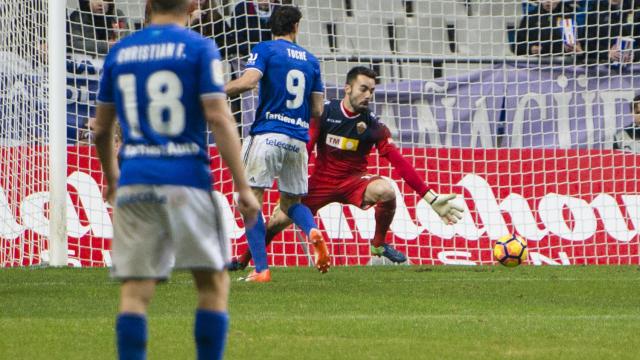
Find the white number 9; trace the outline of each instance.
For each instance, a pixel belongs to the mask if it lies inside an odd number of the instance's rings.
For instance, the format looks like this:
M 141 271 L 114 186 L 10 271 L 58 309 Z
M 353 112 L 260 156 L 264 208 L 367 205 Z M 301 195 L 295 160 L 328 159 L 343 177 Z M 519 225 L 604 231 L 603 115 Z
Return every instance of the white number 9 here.
M 286 86 L 287 90 L 291 95 L 296 96 L 291 100 L 287 100 L 286 103 L 287 108 L 291 109 L 295 109 L 299 108 L 302 104 L 304 100 L 305 86 L 306 81 L 304 75 L 301 71 L 295 69 L 288 72 L 286 80 Z

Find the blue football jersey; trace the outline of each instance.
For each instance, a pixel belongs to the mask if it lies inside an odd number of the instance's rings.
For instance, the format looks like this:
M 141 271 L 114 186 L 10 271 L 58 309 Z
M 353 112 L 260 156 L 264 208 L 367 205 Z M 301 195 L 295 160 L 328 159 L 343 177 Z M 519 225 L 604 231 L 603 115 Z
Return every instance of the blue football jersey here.
M 149 184 L 154 185 L 180 185 L 208 189 L 212 188 L 206 138 L 206 124 L 200 99 L 215 97 L 227 98 L 224 92 L 224 78 L 219 52 L 214 42 L 188 29 L 175 25 L 152 25 L 123 39 L 112 48 L 106 58 L 98 96 L 98 102 L 115 104 L 123 136 L 123 145 L 119 153 L 121 173 L 119 185 Z
M 281 39 L 276 40 L 263 42 L 254 47 L 247 64 L 247 69 L 255 69 L 262 73 L 259 90 L 259 103 L 256 111 L 255 120 L 251 128 L 251 134 L 272 133 L 280 133 L 305 142 L 309 140 L 308 130 L 311 111 L 311 92 L 323 93 L 324 89 L 318 60 L 309 52 L 296 44 Z

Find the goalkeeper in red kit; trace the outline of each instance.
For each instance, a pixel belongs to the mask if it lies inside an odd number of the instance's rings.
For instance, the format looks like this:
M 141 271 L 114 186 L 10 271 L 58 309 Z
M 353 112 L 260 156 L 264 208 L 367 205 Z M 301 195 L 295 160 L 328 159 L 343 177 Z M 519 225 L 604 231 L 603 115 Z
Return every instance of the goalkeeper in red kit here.
M 376 232 L 371 244 L 371 255 L 383 256 L 396 263 L 406 262 L 406 256 L 385 242 L 386 235 L 394 216 L 396 207 L 396 196 L 393 187 L 380 176 L 367 174 L 368 157 L 373 147 L 377 148 L 380 155 L 386 158 L 400 175 L 433 209 L 445 223 L 456 223 L 462 216 L 463 209 L 451 202 L 457 194 L 438 194 L 427 186 L 421 179 L 415 170 L 403 157 L 392 141 L 390 131 L 368 108 L 369 103 L 373 98 L 377 74 L 369 68 L 359 66 L 351 69 L 347 75 L 344 98 L 330 101 L 325 104 L 322 116 L 311 121 L 309 151 L 317 144 L 317 157 L 314 171 L 309 180 L 308 194 L 301 200 L 315 215 L 321 207 L 333 202 L 355 205 L 363 210 L 375 205 Z M 266 242 L 268 245 L 274 237 L 293 222 L 277 208 L 271 217 L 267 227 Z M 251 258 L 251 254 L 247 251 L 231 263 L 230 270 L 239 270 L 247 266 Z

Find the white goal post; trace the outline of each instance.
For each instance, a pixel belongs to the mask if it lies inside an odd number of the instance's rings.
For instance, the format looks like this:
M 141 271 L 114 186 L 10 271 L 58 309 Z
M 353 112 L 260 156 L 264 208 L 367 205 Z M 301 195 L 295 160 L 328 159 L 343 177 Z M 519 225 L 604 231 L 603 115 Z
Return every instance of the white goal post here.
M 66 0 L 56 0 L 54 6 L 48 5 L 48 34 L 56 34 L 48 37 L 48 56 L 49 68 L 48 72 L 49 118 L 50 129 L 49 134 L 49 195 L 49 218 L 50 222 L 49 231 L 49 253 L 51 266 L 67 266 L 68 258 L 67 250 L 68 246 L 66 221 L 67 207 L 66 171 L 67 167 L 66 146 L 67 141 L 66 128 L 66 37 L 61 36 L 66 30 Z

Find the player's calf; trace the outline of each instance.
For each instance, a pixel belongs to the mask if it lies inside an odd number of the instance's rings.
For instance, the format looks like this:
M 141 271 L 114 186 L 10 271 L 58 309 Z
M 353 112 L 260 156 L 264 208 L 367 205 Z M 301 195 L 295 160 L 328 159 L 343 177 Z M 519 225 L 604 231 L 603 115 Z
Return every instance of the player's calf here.
M 279 206 L 277 206 L 271 216 L 267 225 L 265 242 L 267 248 L 275 237 L 278 234 L 290 225 L 293 222 L 280 210 Z M 244 270 L 248 265 L 252 258 L 252 253 L 248 249 L 237 258 L 232 260 L 226 268 L 230 271 L 235 271 Z

